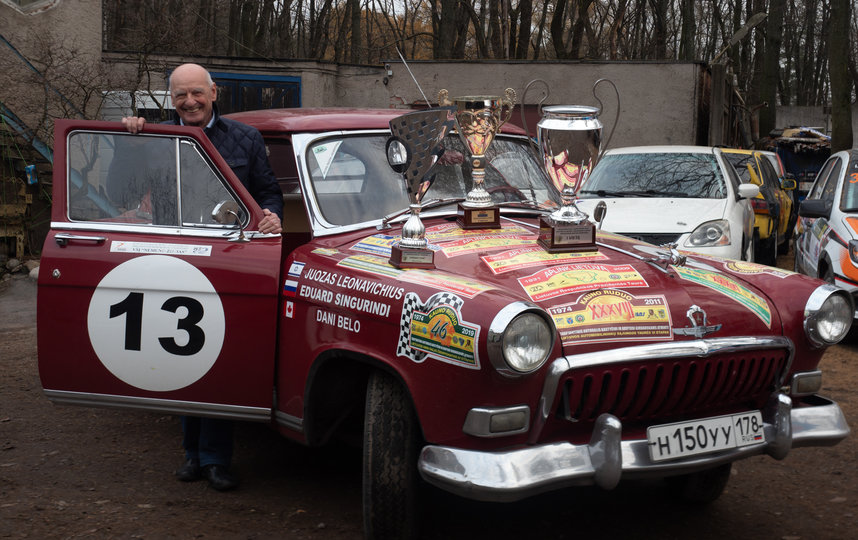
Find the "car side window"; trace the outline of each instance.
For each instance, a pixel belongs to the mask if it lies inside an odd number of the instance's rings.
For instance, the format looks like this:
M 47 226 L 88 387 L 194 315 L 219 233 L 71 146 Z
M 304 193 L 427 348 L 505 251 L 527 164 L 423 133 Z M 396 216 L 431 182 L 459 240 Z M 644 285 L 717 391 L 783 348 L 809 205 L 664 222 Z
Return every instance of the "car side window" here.
M 833 201 L 835 192 L 837 187 L 838 179 L 840 175 L 841 163 L 839 159 L 837 159 L 834 164 L 828 176 L 825 180 L 820 199 L 828 201 Z
M 145 226 L 211 226 L 222 228 L 210 216 L 217 203 L 228 200 L 239 202 L 193 142 L 175 137 L 118 133 L 75 132 L 69 136 L 67 151 L 67 167 L 68 218 L 73 221 L 106 222 Z
M 815 181 L 807 197 L 810 199 L 819 199 L 821 195 L 824 186 L 835 164 L 839 159 L 835 157 L 828 160 L 823 166 L 817 174 Z

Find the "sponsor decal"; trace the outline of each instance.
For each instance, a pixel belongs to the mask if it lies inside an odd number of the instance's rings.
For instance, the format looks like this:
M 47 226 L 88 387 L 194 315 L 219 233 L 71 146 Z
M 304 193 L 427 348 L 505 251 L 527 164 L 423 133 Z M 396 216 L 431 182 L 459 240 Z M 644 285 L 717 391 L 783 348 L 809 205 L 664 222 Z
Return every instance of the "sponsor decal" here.
M 118 241 L 112 241 L 110 251 L 116 253 L 150 254 L 163 255 L 209 256 L 211 255 L 212 246 L 165 243 L 141 242 Z
M 726 269 L 737 274 L 748 275 L 769 275 L 783 279 L 791 275 L 795 275 L 795 273 L 790 271 L 785 270 L 765 265 L 741 261 L 736 261 L 726 260 L 724 266 Z
M 332 257 L 340 252 L 336 249 L 326 248 L 316 248 L 311 251 L 311 253 L 325 256 Z
M 630 265 L 613 265 L 588 263 L 555 266 L 538 272 L 518 280 L 521 285 L 532 300 L 541 301 L 564 295 L 604 288 L 621 288 L 648 287 L 647 281 Z
M 389 257 L 390 256 L 392 245 L 400 238 L 396 236 L 377 234 L 363 239 L 350 247 L 351 251 L 356 251 Z
M 378 297 L 382 300 L 386 299 L 399 300 L 403 297 L 405 289 L 394 284 L 384 283 L 359 277 L 316 268 L 307 268 L 304 272 L 304 279 L 311 283 L 305 283 L 298 286 L 297 296 L 322 303 L 326 303 L 353 311 L 357 311 L 382 317 L 390 316 L 391 305 L 382 301 L 362 296 L 358 293 Z M 342 290 L 332 291 L 329 287 Z
M 534 246 L 510 250 L 499 254 L 480 257 L 495 275 L 511 271 L 549 264 L 560 264 L 581 261 L 590 261 L 607 260 L 607 256 L 599 252 L 549 253 L 540 247 Z
M 339 261 L 336 265 L 341 267 L 359 270 L 380 276 L 391 277 L 397 278 L 404 271 L 394 267 L 388 263 L 388 258 L 369 255 L 353 255 Z
M 732 299 L 748 309 L 757 316 L 769 327 L 771 326 L 771 312 L 767 301 L 730 277 L 717 272 L 676 266 L 671 266 L 681 278 L 702 285 L 718 292 Z
M 479 326 L 462 321 L 461 311 L 464 301 L 456 295 L 448 292 L 440 292 L 434 294 L 424 303 L 416 293 L 407 293 L 404 299 L 400 323 L 400 332 L 397 348 L 397 355 L 407 358 L 417 363 L 422 363 L 427 358 L 433 358 L 443 362 L 479 370 L 478 348 Z
M 672 339 L 670 312 L 665 297 L 661 295 L 648 295 L 636 296 L 624 291 L 613 289 L 602 289 L 582 294 L 574 303 L 553 307 L 548 310 L 560 334 L 562 343 L 566 345 L 607 341 L 628 341 L 667 340 Z
M 518 246 L 535 245 L 536 239 L 510 235 L 499 235 L 487 238 L 469 238 L 457 240 L 443 244 L 442 249 L 443 253 L 448 257 L 453 257 L 475 253 L 502 249 L 514 246 Z
M 483 292 L 494 289 L 494 287 L 481 282 L 460 277 L 441 273 L 437 271 L 430 271 L 418 269 L 411 269 L 401 274 L 398 278 L 402 281 L 423 285 L 433 288 L 452 292 L 468 298 L 472 298 Z
M 430 242 L 438 244 L 442 243 L 470 238 L 487 238 L 495 236 L 519 236 L 529 238 L 536 238 L 533 231 L 519 225 L 503 224 L 501 229 L 472 229 L 468 230 L 462 229 L 455 223 L 440 224 L 426 228 L 425 238 Z

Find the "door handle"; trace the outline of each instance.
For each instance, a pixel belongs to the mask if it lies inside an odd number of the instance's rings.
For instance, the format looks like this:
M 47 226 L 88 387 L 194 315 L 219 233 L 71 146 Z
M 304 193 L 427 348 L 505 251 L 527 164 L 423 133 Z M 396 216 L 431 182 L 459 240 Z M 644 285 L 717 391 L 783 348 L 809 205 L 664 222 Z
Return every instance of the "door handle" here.
M 63 233 L 59 233 L 55 235 L 55 242 L 61 246 L 66 246 L 70 241 L 83 242 L 91 242 L 96 244 L 100 244 L 106 241 L 106 237 L 100 236 L 88 236 Z

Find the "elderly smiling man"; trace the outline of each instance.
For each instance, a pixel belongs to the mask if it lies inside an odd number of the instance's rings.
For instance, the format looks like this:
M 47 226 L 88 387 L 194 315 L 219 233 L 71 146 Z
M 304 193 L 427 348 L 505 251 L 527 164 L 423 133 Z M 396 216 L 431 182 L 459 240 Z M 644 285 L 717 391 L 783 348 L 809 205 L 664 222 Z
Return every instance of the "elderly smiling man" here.
M 207 70 L 198 64 L 184 64 L 177 67 L 170 76 L 169 88 L 175 111 L 174 119 L 165 123 L 201 127 L 235 174 L 262 208 L 265 216 L 258 226 L 261 233 L 277 233 L 281 232 L 282 206 L 282 192 L 269 164 L 262 135 L 255 128 L 220 116 L 216 107 L 217 88 Z M 191 481 L 206 478 L 212 487 L 220 491 L 234 489 L 239 484 L 229 471 L 233 448 L 232 421 L 210 418 L 182 417 L 186 462 L 175 472 L 178 480 Z M 145 119 L 141 117 L 126 117 L 121 120 L 130 133 L 143 131 Z

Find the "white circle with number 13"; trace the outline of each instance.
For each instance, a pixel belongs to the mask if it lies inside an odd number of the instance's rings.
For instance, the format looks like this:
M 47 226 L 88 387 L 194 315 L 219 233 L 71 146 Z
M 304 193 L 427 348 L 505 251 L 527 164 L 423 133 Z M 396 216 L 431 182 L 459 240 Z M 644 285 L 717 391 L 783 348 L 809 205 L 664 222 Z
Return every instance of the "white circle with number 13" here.
M 163 255 L 145 255 L 127 261 L 115 267 L 98 284 L 90 301 L 87 322 L 90 341 L 101 363 L 115 376 L 133 387 L 153 391 L 170 391 L 189 386 L 204 376 L 217 360 L 223 344 L 225 325 L 225 316 L 219 295 L 205 275 L 185 260 Z

